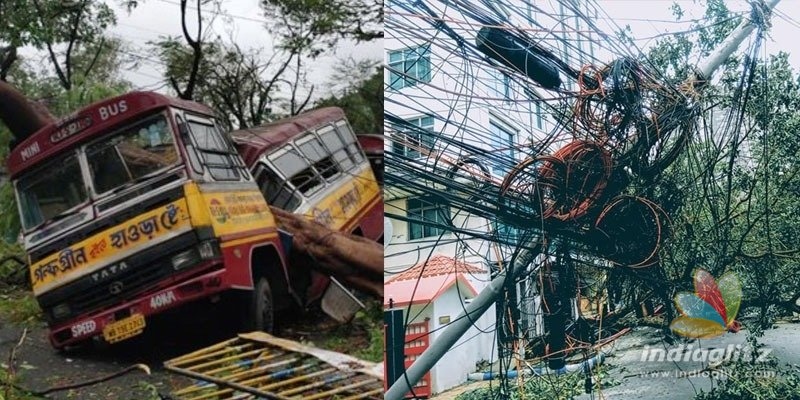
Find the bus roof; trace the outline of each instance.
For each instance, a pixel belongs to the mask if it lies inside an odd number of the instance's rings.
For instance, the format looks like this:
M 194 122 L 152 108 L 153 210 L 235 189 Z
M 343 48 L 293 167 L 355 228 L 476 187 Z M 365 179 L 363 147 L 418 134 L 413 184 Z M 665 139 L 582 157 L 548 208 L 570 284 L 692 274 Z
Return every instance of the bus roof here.
M 231 136 L 236 144 L 237 148 L 247 165 L 251 166 L 264 154 L 270 150 L 281 146 L 295 137 L 307 131 L 316 129 L 324 125 L 345 119 L 345 115 L 341 108 L 333 107 L 325 107 L 306 112 L 293 117 L 283 119 L 263 125 L 231 132 Z
M 170 97 L 152 92 L 132 92 L 127 94 L 96 102 L 42 128 L 15 146 L 9 154 L 7 162 L 9 174 L 13 177 L 64 151 L 133 119 L 138 116 L 169 106 L 180 108 L 210 116 L 214 115 L 213 109 L 198 103 Z
M 384 146 L 385 144 L 383 135 L 375 134 L 359 134 L 357 136 L 359 143 L 364 150 L 367 155 L 382 155 L 384 151 Z

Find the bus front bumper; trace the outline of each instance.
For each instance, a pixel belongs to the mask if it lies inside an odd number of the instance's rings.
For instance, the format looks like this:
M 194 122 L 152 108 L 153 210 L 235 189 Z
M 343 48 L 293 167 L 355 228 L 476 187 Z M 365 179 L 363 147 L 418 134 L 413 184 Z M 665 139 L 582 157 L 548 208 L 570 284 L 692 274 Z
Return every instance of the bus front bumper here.
M 148 317 L 199 299 L 206 298 L 212 295 L 228 290 L 232 287 L 226 278 L 226 268 L 214 270 L 156 291 L 140 295 L 134 299 L 117 305 L 94 314 L 88 314 L 63 324 L 52 326 L 50 330 L 49 338 L 53 346 L 58 349 L 101 335 L 108 341 L 110 336 L 114 341 L 120 337 L 109 331 L 115 330 L 119 331 L 121 325 L 126 325 L 122 320 L 143 318 L 145 322 Z M 142 332 L 128 332 L 130 338 Z M 114 329 L 104 332 L 112 324 Z

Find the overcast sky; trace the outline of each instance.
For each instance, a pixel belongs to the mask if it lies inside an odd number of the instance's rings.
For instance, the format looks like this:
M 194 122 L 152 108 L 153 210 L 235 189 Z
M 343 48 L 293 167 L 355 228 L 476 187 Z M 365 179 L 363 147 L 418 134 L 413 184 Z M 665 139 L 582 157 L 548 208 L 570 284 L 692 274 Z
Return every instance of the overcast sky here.
M 662 33 L 674 32 L 688 29 L 688 23 L 677 24 L 669 9 L 675 0 L 649 0 L 645 1 L 625 0 L 598 0 L 601 6 L 615 22 L 620 27 L 630 24 L 634 38 L 646 38 Z M 800 0 L 782 0 L 778 5 L 771 19 L 772 25 L 769 36 L 762 49 L 766 49 L 767 53 L 773 54 L 781 50 L 790 53 L 790 61 L 796 72 L 800 69 L 800 15 Z M 678 0 L 677 3 L 684 9 L 685 13 L 683 20 L 696 19 L 702 19 L 705 11 L 705 6 L 696 4 L 694 0 Z M 745 1 L 738 0 L 725 2 L 731 10 L 739 12 L 749 11 L 752 7 Z M 656 41 L 644 39 L 636 42 L 639 47 L 643 48 Z
M 141 66 L 137 70 L 125 71 L 124 76 L 133 83 L 136 88 L 150 89 L 158 87 L 163 78 L 155 55 L 147 51 L 146 42 L 157 40 L 159 36 L 174 35 L 182 36 L 180 20 L 179 0 L 140 0 L 140 5 L 129 14 L 124 8 L 116 6 L 116 1 L 106 2 L 115 6 L 118 22 L 117 26 L 111 29 L 111 35 L 123 38 L 132 44 L 134 52 L 141 57 Z M 275 41 L 265 27 L 266 20 L 257 0 L 225 0 L 223 4 L 223 12 L 233 17 L 215 16 L 210 10 L 202 15 L 208 18 L 216 17 L 211 26 L 215 32 L 225 39 L 232 36 L 237 43 L 244 48 L 264 48 L 269 52 Z M 343 41 L 338 49 L 312 63 L 307 63 L 308 76 L 311 81 L 318 85 L 317 94 L 322 95 L 328 94 L 322 88 L 328 81 L 332 65 L 340 58 L 352 57 L 356 59 L 381 59 L 383 45 L 381 41 L 357 44 L 350 41 Z M 193 35 L 195 30 L 189 30 Z
M 132 45 L 132 51 L 140 57 L 140 67 L 135 70 L 125 71 L 123 75 L 138 89 L 154 89 L 164 82 L 157 58 L 146 46 L 147 41 L 157 40 L 159 36 L 172 35 L 182 36 L 178 0 L 140 0 L 139 6 L 130 13 L 116 5 L 117 1 L 108 1 L 117 11 L 118 24 L 111 29 L 110 35 L 123 38 Z M 676 32 L 688 28 L 686 23 L 676 23 L 669 9 L 674 0 L 598 0 L 599 4 L 608 15 L 609 19 L 602 15 L 598 22 L 609 33 L 613 33 L 614 27 L 612 22 L 619 26 L 630 25 L 635 38 L 645 38 L 662 33 Z M 214 32 L 227 40 L 230 36 L 243 48 L 264 48 L 268 53 L 276 41 L 265 28 L 266 21 L 257 0 L 224 0 L 223 15 L 216 15 L 209 10 L 203 13 L 206 18 L 215 17 L 211 26 Z M 791 54 L 790 60 L 797 71 L 800 67 L 800 24 L 793 16 L 800 20 L 800 0 L 782 0 L 772 18 L 773 26 L 766 47 L 768 54 L 783 50 Z M 318 95 L 328 94 L 323 87 L 328 83 L 332 66 L 341 58 L 370 59 L 379 60 L 383 58 L 383 41 L 357 44 L 351 41 L 342 41 L 339 47 L 313 63 L 307 63 L 310 81 L 318 85 Z M 677 0 L 686 12 L 684 19 L 703 18 L 704 6 L 695 4 L 695 0 Z M 750 6 L 743 0 L 727 1 L 730 8 L 737 11 L 749 10 Z M 644 48 L 655 40 L 637 40 L 637 46 Z M 22 53 L 32 55 L 30 48 Z
M 119 24 L 111 30 L 113 35 L 124 37 L 137 48 L 142 49 L 148 40 L 156 40 L 159 35 L 181 35 L 178 0 L 143 0 L 130 15 L 123 9 L 116 7 Z M 616 25 L 622 26 L 630 24 L 634 37 L 640 38 L 687 29 L 689 23 L 675 23 L 670 8 L 675 0 L 598 0 L 601 6 Z M 225 38 L 232 36 L 237 43 L 246 48 L 263 47 L 269 50 L 275 41 L 265 28 L 266 21 L 257 0 L 225 0 L 222 11 L 231 17 L 217 15 L 212 25 L 213 31 Z M 800 0 L 782 0 L 772 18 L 773 25 L 766 46 L 768 54 L 783 50 L 790 53 L 792 63 L 796 68 L 800 67 L 800 24 L 793 16 L 800 18 Z M 380 40 L 369 43 L 342 42 L 339 48 L 322 58 L 310 68 L 309 77 L 316 83 L 326 83 L 330 75 L 330 68 L 338 58 L 351 57 L 358 59 L 382 59 L 383 44 Z M 126 76 L 138 87 L 155 85 L 160 78 L 156 65 L 144 59 L 142 68 L 138 71 L 129 71 Z M 705 6 L 696 4 L 696 0 L 677 0 L 686 13 L 683 20 L 703 18 Z M 750 10 L 748 2 L 743 0 L 727 1 L 729 7 L 735 11 Z M 644 48 L 655 40 L 639 40 L 636 44 Z M 210 18 L 215 16 L 210 10 L 203 15 Z M 608 29 L 612 29 L 612 25 L 605 25 Z

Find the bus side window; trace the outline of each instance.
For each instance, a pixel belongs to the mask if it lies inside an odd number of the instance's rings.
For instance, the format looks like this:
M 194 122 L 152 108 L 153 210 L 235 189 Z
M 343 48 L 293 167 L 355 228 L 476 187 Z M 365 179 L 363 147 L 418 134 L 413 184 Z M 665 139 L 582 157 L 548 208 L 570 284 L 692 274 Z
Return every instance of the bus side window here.
M 186 154 L 188 155 L 190 166 L 195 173 L 202 175 L 203 171 L 202 164 L 201 164 L 197 150 L 190 137 L 188 123 L 179 114 L 175 117 L 177 122 L 179 133 L 186 149 Z
M 272 170 L 261 163 L 256 173 L 256 181 L 262 193 L 269 204 L 276 207 L 289 211 L 293 211 L 301 204 L 301 199 L 289 185 Z
M 328 179 L 335 176 L 340 172 L 339 168 L 333 160 L 330 154 L 326 152 L 319 140 L 313 135 L 309 135 L 307 140 L 301 143 L 297 142 L 300 149 L 303 155 L 312 162 L 314 167 L 324 178 Z
M 360 164 L 364 161 L 364 157 L 361 150 L 358 145 L 358 144 L 354 142 L 348 145 L 348 152 L 355 162 L 356 164 Z
M 327 127 L 318 131 L 319 136 L 327 149 L 329 153 L 333 155 L 333 159 L 339 164 L 344 171 L 350 170 L 355 165 L 348 153 L 345 147 L 346 145 L 337 134 L 335 130 L 331 127 Z
M 312 167 L 304 157 L 291 145 L 287 145 L 282 148 L 280 154 L 270 156 L 270 160 L 277 170 L 282 174 L 288 178 L 288 182 L 302 193 L 308 195 L 315 192 L 323 186 L 324 182 L 322 178 L 318 176 Z
M 353 160 L 355 164 L 360 164 L 365 160 L 356 137 L 345 120 L 336 123 L 336 129 L 343 142 L 346 143 L 348 153 Z
M 213 179 L 218 180 L 239 180 L 241 177 L 240 166 L 236 159 L 237 155 L 228 144 L 222 136 L 220 132 L 213 125 L 189 120 L 188 127 L 196 145 L 196 149 L 200 154 L 203 163 L 208 169 Z

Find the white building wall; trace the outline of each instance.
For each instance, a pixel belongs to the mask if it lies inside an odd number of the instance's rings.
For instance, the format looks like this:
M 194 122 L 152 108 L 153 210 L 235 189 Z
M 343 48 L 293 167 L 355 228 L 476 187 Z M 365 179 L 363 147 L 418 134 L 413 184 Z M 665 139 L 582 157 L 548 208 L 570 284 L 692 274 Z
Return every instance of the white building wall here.
M 434 254 L 442 254 L 453 258 L 465 244 L 459 240 L 464 239 L 464 235 L 458 236 L 451 232 L 446 232 L 442 236 L 428 237 L 410 241 L 408 222 L 398 219 L 390 219 L 392 226 L 392 240 L 385 250 L 385 278 L 390 278 L 395 274 L 424 261 Z M 484 257 L 490 254 L 492 245 L 482 240 L 467 238 L 467 244 L 474 250 L 459 260 L 487 269 L 488 268 L 484 263 Z M 483 229 L 488 223 L 485 219 L 465 216 L 455 216 L 453 222 L 458 227 L 469 230 Z M 385 212 L 401 216 L 406 216 L 406 198 L 386 199 L 384 208 Z M 480 276 L 472 283 L 482 288 L 486 281 L 486 277 Z
M 434 304 L 414 304 L 409 307 L 409 305 L 405 305 L 401 307 L 394 307 L 394 309 L 401 309 L 404 313 L 403 317 L 405 322 L 405 318 L 410 318 L 408 322 L 409 324 L 416 323 L 420 323 L 425 321 L 426 319 L 431 320 L 434 314 Z

